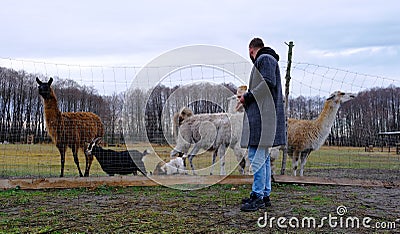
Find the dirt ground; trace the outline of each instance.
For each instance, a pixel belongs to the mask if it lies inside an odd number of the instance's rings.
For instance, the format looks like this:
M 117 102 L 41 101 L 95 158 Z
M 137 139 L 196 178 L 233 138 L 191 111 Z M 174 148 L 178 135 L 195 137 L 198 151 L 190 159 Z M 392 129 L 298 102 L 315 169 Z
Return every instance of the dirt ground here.
M 386 182 L 400 181 L 400 170 L 374 169 L 370 168 L 366 169 L 356 169 L 352 168 L 352 169 L 337 168 L 335 169 L 307 169 L 305 172 L 307 176 L 315 176 L 323 178 L 345 178 L 365 180 L 376 180 Z
M 160 186 L 152 187 L 101 187 L 94 189 L 60 189 L 23 191 L 19 189 L 0 191 L 0 233 L 371 233 L 375 232 L 390 233 L 400 233 L 400 188 L 335 186 L 293 185 L 273 183 L 272 207 L 254 212 L 246 213 L 239 211 L 241 199 L 249 194 L 251 185 L 216 185 L 195 191 L 182 191 Z

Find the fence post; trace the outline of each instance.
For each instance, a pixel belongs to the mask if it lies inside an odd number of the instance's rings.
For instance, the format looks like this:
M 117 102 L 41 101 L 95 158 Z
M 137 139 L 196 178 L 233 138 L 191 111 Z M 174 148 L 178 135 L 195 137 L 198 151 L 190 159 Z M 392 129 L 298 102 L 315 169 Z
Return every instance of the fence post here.
M 286 81 L 285 86 L 285 121 L 286 139 L 286 143 L 283 149 L 282 165 L 281 170 L 281 175 L 285 174 L 286 165 L 288 150 L 288 130 L 287 132 L 288 126 L 288 117 L 289 99 L 288 101 L 289 93 L 289 89 L 291 77 L 290 75 L 292 60 L 292 49 L 294 45 L 295 44 L 291 41 L 290 40 L 289 44 L 285 43 L 289 47 L 288 52 L 288 56 L 286 73 L 285 78 Z

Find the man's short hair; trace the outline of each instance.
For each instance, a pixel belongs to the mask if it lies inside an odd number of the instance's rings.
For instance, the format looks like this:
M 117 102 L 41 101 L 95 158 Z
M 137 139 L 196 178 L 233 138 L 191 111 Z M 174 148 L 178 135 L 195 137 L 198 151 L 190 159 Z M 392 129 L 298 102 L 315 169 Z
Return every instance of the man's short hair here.
M 263 43 L 262 39 L 258 38 L 253 38 L 250 43 L 249 46 L 249 48 L 262 48 L 264 47 L 264 43 Z

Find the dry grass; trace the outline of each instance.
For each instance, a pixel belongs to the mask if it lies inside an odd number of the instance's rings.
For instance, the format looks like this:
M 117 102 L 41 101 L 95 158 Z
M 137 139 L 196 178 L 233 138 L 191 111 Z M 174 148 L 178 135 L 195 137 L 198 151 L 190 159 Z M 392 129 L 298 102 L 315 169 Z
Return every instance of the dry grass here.
M 57 148 L 52 144 L 37 144 L 33 145 L 15 144 L 4 144 L 0 146 L 0 177 L 40 177 L 59 176 L 60 170 L 60 157 Z M 381 152 L 376 148 L 374 152 L 365 152 L 364 148 L 350 147 L 329 147 L 325 146 L 318 151 L 312 152 L 307 162 L 306 171 L 310 169 L 328 169 L 339 168 L 400 170 L 400 155 L 397 155 L 393 152 Z M 154 152 L 143 159 L 148 172 L 154 171 L 155 165 L 161 160 L 168 160 L 171 147 L 159 145 L 147 145 L 141 142 L 140 144 L 130 145 L 128 149 L 136 149 L 140 151 L 150 149 Z M 199 175 L 209 175 L 212 157 L 212 152 L 205 152 L 196 156 L 193 161 Z M 65 169 L 65 176 L 78 176 L 77 169 L 73 161 L 72 151 L 67 149 Z M 226 156 L 226 170 L 234 174 L 238 174 L 237 166 L 238 164 L 233 152 L 229 149 Z M 105 174 L 96 160 L 94 160 L 90 174 L 93 176 L 105 176 Z M 83 169 L 85 163 L 83 151 L 79 151 L 79 156 L 81 169 Z M 287 173 L 291 174 L 291 159 L 287 160 Z M 282 157 L 280 156 L 275 165 L 279 173 Z M 219 174 L 219 160 L 214 169 L 214 174 Z M 126 148 L 118 147 L 106 147 L 115 150 L 123 150 Z
M 376 148 L 374 152 L 365 152 L 364 147 L 349 147 L 327 146 L 323 146 L 320 150 L 312 152 L 308 158 L 305 170 L 312 168 L 313 169 L 326 169 L 339 168 L 362 169 L 377 169 L 400 170 L 400 155 L 396 155 L 393 151 L 389 153 L 388 151 L 381 152 Z M 292 172 L 291 168 L 292 158 L 287 158 L 287 171 Z M 276 164 L 276 168 L 280 170 L 282 161 L 282 152 Z
M 52 144 L 37 144 L 33 145 L 19 144 L 4 144 L 0 146 L 0 177 L 40 177 L 59 176 L 60 170 L 60 157 L 57 148 Z M 144 157 L 144 163 L 148 172 L 154 171 L 155 165 L 161 160 L 168 160 L 171 149 L 169 146 L 154 145 L 152 146 L 144 144 L 129 145 L 129 149 L 135 149 L 142 152 L 146 149 L 150 149 L 154 152 Z M 199 175 L 209 175 L 211 162 L 211 152 L 205 152 L 195 157 L 193 161 Z M 78 172 L 74 162 L 71 150 L 69 148 L 66 153 L 65 172 L 65 176 L 78 176 Z M 227 172 L 233 171 L 235 175 L 238 174 L 236 167 L 238 163 L 230 149 L 226 157 L 226 166 Z M 90 173 L 91 176 L 106 176 L 96 159 L 93 162 Z M 83 153 L 80 149 L 79 153 L 80 167 L 84 169 L 85 162 Z M 107 147 L 107 149 L 119 150 L 125 150 L 125 147 Z M 214 168 L 214 174 L 219 174 L 219 162 Z

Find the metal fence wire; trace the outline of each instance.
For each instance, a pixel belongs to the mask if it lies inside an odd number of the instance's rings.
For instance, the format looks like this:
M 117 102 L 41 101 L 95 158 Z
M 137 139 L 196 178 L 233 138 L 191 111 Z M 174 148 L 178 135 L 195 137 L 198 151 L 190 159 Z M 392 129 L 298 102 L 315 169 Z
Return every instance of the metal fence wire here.
M 177 144 L 179 129 L 175 115 L 185 106 L 194 114 L 229 113 L 230 97 L 236 94 L 237 88 L 245 83 L 223 69 L 205 66 L 183 67 L 170 74 L 150 90 L 136 88 L 134 78 L 141 67 L 117 67 L 85 66 L 5 59 L 0 59 L 0 178 L 11 178 L 59 177 L 62 172 L 62 153 L 65 149 L 65 162 L 63 176 L 68 177 L 79 176 L 77 161 L 83 175 L 91 163 L 89 176 L 108 176 L 101 162 L 94 153 L 93 161 L 86 151 L 95 138 L 102 137 L 98 145 L 106 152 L 108 162 L 114 163 L 116 174 L 123 173 L 125 163 L 119 164 L 124 151 L 136 151 L 143 154 L 138 160 L 143 162 L 143 168 L 139 167 L 138 176 L 143 176 L 142 171 L 147 175 L 153 174 L 161 161 L 171 161 L 171 152 Z M 321 148 L 311 152 L 305 165 L 304 176 L 395 181 L 400 181 L 400 93 L 399 80 L 359 73 L 307 63 L 293 62 L 291 70 L 291 78 L 288 108 L 288 118 L 311 120 L 331 129 Z M 216 167 L 212 170 L 212 156 L 215 149 L 210 145 L 209 149 L 204 146 L 192 160 L 199 175 L 221 174 L 221 159 L 217 156 Z M 228 148 L 224 157 L 226 172 L 240 175 L 240 161 L 232 148 Z M 354 94 L 352 100 L 341 103 L 339 109 L 329 109 L 327 102 L 335 91 Z M 36 78 L 47 85 L 51 76 L 53 81 L 50 86 L 53 100 L 44 93 L 39 94 L 40 85 Z M 101 121 L 103 131 L 96 130 L 96 124 L 91 123 L 93 118 L 84 113 L 94 113 Z M 282 151 L 274 162 L 275 174 L 279 174 L 282 163 Z M 286 175 L 293 175 L 292 159 L 287 158 Z M 217 127 L 204 125 L 206 134 L 210 135 Z M 323 120 L 329 111 L 334 111 L 332 119 Z M 307 128 L 299 137 L 311 137 Z M 287 63 L 281 62 L 282 75 Z M 237 122 L 231 121 L 231 128 Z M 65 114 L 78 112 L 82 114 Z

